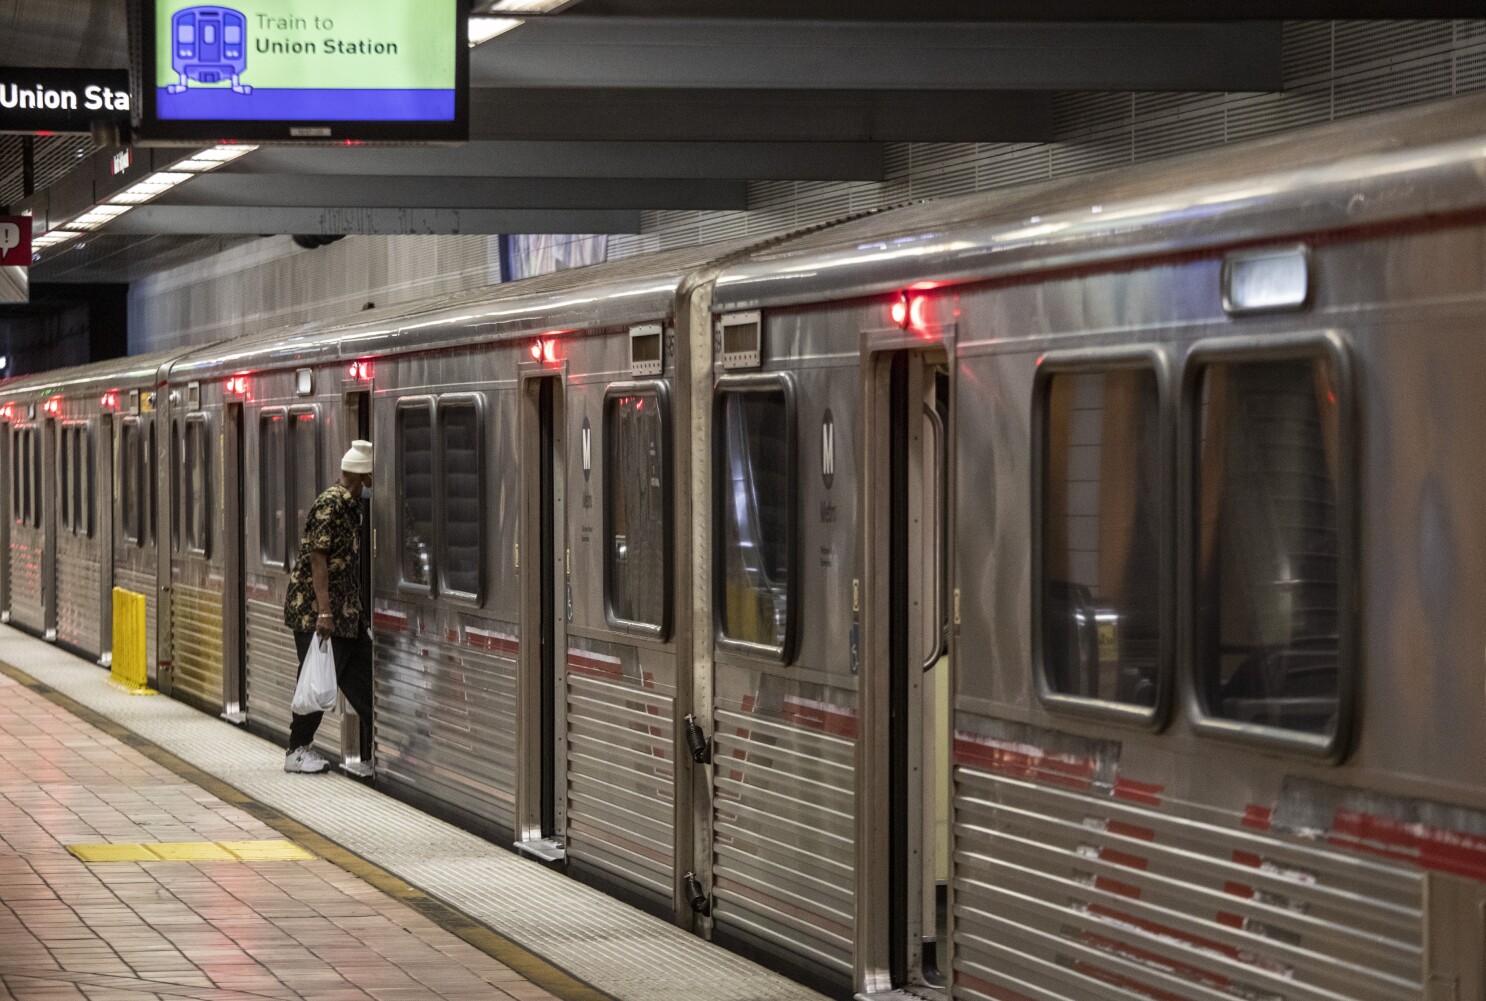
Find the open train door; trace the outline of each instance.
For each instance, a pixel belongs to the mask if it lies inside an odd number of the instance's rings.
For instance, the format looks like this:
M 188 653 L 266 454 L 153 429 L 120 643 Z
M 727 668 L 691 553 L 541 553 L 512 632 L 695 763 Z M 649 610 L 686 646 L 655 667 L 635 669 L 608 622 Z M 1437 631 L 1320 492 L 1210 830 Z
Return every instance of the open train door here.
M 520 663 L 518 677 L 518 711 L 516 815 L 515 847 L 523 854 L 550 863 L 566 859 L 566 729 L 559 696 L 565 689 L 567 648 L 564 609 L 566 592 L 564 399 L 562 369 L 546 358 L 521 363 L 521 395 L 519 427 L 521 441 L 522 513 L 517 566 L 521 579 Z
M 907 344 L 896 330 L 883 336 L 867 335 L 864 348 L 865 470 L 861 488 L 863 575 L 860 583 L 863 733 L 874 737 L 858 743 L 857 989 L 867 995 L 945 985 L 948 979 L 949 837 L 948 763 L 951 732 L 947 597 L 950 380 L 945 340 L 913 331 Z

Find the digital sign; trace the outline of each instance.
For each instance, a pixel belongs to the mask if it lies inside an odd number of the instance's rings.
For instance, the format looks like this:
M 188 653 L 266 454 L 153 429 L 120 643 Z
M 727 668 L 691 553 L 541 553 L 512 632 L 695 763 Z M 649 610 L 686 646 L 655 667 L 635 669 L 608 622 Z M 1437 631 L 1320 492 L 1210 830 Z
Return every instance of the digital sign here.
M 129 79 L 126 71 L 109 69 L 49 69 L 0 67 L 0 132 L 88 132 L 93 122 L 128 122 L 130 113 Z
M 461 0 L 232 0 L 229 6 L 184 0 L 141 0 L 145 63 L 139 76 L 142 94 L 139 134 L 145 138 L 208 141 L 377 139 L 446 141 L 467 139 L 467 25 Z

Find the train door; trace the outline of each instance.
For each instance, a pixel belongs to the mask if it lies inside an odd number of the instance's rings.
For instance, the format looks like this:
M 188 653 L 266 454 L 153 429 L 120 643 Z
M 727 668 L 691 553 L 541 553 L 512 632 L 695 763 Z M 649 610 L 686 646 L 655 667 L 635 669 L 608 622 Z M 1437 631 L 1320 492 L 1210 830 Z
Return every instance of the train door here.
M 341 769 L 360 778 L 373 775 L 373 719 L 360 717 L 347 701 L 342 719 L 341 738 Z M 371 440 L 371 391 L 360 390 L 346 393 L 343 399 L 343 425 L 354 432 L 345 442 L 348 448 L 350 440 Z M 373 606 L 371 586 L 372 551 L 371 544 L 371 499 L 363 498 L 360 502 L 361 513 L 360 534 L 360 592 L 362 605 L 369 622 Z
M 525 854 L 552 863 L 566 858 L 565 827 L 566 745 L 565 718 L 559 711 L 566 672 L 565 596 L 567 592 L 564 518 L 564 412 L 561 376 L 535 364 L 522 380 L 521 437 L 522 441 L 523 509 L 519 564 L 522 583 L 519 694 L 516 847 Z
M 859 749 L 858 985 L 868 993 L 945 985 L 949 855 L 948 757 L 951 735 L 947 651 L 947 526 L 949 379 L 945 351 L 937 350 L 884 350 L 870 356 L 866 401 L 867 459 L 863 484 L 864 538 L 862 699 L 865 735 Z
M 245 571 L 243 482 L 244 410 L 242 402 L 227 402 L 223 408 L 222 457 L 223 562 L 224 566 L 222 644 L 223 662 L 223 719 L 240 724 L 248 719 L 247 697 L 244 575 Z

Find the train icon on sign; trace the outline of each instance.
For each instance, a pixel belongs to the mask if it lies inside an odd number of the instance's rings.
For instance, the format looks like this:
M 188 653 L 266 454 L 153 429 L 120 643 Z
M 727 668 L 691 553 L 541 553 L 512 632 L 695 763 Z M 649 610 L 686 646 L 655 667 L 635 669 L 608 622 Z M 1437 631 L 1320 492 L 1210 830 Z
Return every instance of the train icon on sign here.
M 194 86 L 215 85 L 228 80 L 232 91 L 239 94 L 251 94 L 252 86 L 241 83 L 240 78 L 246 68 L 246 19 L 240 11 L 218 6 L 196 6 L 183 9 L 173 14 L 171 22 L 171 64 L 180 81 L 166 87 L 167 93 L 180 94 Z

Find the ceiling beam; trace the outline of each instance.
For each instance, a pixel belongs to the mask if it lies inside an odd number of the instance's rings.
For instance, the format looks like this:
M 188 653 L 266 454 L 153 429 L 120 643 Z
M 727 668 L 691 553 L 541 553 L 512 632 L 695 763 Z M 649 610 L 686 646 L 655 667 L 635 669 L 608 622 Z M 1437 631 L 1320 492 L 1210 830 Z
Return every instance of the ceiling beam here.
M 1478 0 L 1244 0 L 1201 4 L 1186 0 L 1003 0 L 992 3 L 967 3 L 963 0 L 915 0 L 910 5 L 896 0 L 746 0 L 586 0 L 562 12 L 562 17 L 680 17 L 713 18 L 981 22 L 1070 21 L 1197 21 L 1455 18 L 1479 18 L 1482 12 Z
M 598 142 L 476 141 L 458 146 L 434 148 L 299 148 L 266 146 L 232 163 L 219 173 L 277 175 L 435 176 L 525 178 L 635 178 L 879 181 L 884 177 L 884 152 L 881 144 L 866 142 L 785 142 L 763 143 L 731 142 Z
M 536 233 L 632 234 L 641 232 L 641 213 L 637 210 L 485 209 L 439 209 L 240 207 L 173 206 L 146 204 L 109 223 L 107 234 L 234 235 L 312 234 L 321 235 L 396 235 Z
M 470 83 L 477 87 L 589 87 L 895 90 L 1036 90 L 1061 89 L 1173 91 L 1277 91 L 1282 83 L 1280 23 L 1054 23 L 979 24 L 556 17 L 535 19 L 472 50 Z
M 565 178 L 418 177 L 322 175 L 207 174 L 188 181 L 151 203 L 156 205 L 241 207 L 493 209 L 514 208 L 567 209 L 705 209 L 742 210 L 747 208 L 746 182 L 732 180 Z
M 1039 142 L 1053 139 L 1052 93 L 985 91 L 860 91 L 546 87 L 542 88 L 478 88 L 471 93 L 471 139 L 480 140 L 608 141 L 777 143 L 786 142 L 838 143 L 883 142 Z

